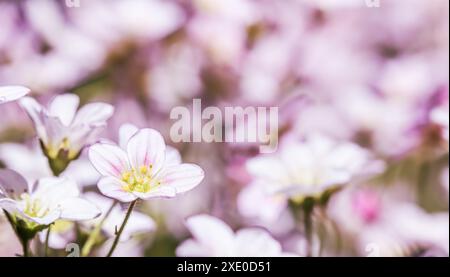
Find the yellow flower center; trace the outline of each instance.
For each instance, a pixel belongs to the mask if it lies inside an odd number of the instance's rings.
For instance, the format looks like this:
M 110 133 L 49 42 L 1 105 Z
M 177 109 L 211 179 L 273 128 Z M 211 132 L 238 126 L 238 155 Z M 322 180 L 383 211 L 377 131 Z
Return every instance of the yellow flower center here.
M 66 151 L 68 151 L 68 158 L 71 159 L 75 158 L 77 156 L 78 152 L 77 150 L 71 149 L 71 144 L 69 139 L 68 138 L 64 138 L 59 144 L 60 145 L 50 145 L 46 146 L 47 150 L 47 153 L 50 158 L 54 159 L 58 158 L 59 153 L 61 150 Z
M 49 212 L 50 210 L 48 206 L 43 204 L 41 200 L 39 199 L 34 199 L 28 194 L 24 193 L 21 197 L 25 202 L 25 206 L 24 213 L 30 217 L 39 218 L 45 217 Z
M 122 181 L 126 183 L 122 188 L 124 191 L 131 192 L 137 192 L 144 193 L 148 192 L 155 187 L 159 186 L 161 183 L 153 177 L 152 171 L 153 165 L 147 166 L 141 166 L 138 170 L 134 168 L 129 171 L 122 173 Z

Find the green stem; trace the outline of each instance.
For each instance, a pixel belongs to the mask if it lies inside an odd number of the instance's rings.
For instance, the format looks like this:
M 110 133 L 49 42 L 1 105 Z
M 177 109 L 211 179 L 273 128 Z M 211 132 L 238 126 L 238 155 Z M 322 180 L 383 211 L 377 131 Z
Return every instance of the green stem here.
M 305 236 L 306 236 L 307 244 L 306 256 L 309 257 L 313 256 L 312 255 L 312 227 L 311 212 L 307 212 L 305 209 L 304 218 Z
M 29 240 L 21 240 L 21 242 L 23 250 L 23 257 L 30 257 L 29 244 Z
M 16 227 L 13 219 L 11 215 L 5 210 L 4 211 L 7 219 L 19 240 L 22 246 L 23 252 L 23 257 L 28 257 L 30 256 L 29 245 L 29 240 L 24 238 L 21 236 L 20 236 L 18 231 Z
M 49 241 L 51 230 L 51 224 L 48 228 L 45 240 L 44 256 L 47 257 L 48 255 L 49 245 Z
M 306 198 L 303 204 L 303 219 L 305 235 L 307 242 L 306 254 L 307 258 L 312 256 L 313 233 L 312 214 L 314 207 L 314 200 L 312 199 Z
M 88 256 L 91 251 L 92 248 L 96 242 L 97 238 L 99 235 L 101 231 L 101 229 L 104 223 L 117 203 L 117 201 L 114 201 L 113 203 L 105 214 L 103 218 L 95 228 L 90 234 L 85 243 L 82 249 L 81 255 L 84 257 Z
M 131 203 L 128 209 L 125 217 L 119 230 L 116 235 L 115 239 L 110 250 L 109 251 L 107 255 L 107 257 L 111 257 L 119 241 L 121 235 L 126 225 L 134 207 L 136 204 L 138 200 L 137 199 L 132 202 Z

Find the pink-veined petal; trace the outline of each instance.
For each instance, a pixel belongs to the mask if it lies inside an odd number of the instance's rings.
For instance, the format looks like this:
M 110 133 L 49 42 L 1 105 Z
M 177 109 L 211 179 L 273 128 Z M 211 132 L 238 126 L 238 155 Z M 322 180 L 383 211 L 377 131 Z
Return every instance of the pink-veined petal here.
M 120 178 L 122 173 L 129 170 L 129 166 L 127 156 L 124 150 L 122 150 L 119 146 L 107 143 L 98 143 L 89 147 L 88 155 L 91 162 L 96 169 L 101 175 L 106 176 L 112 176 Z
M 131 193 L 124 190 L 123 187 L 127 184 L 116 178 L 112 177 L 103 177 L 98 183 L 98 187 L 101 193 L 108 197 L 116 199 L 122 202 L 130 202 L 137 199 L 137 197 Z
M 133 168 L 139 169 L 142 166 L 147 166 L 152 165 L 152 171 L 156 173 L 161 169 L 164 164 L 165 156 L 165 150 L 166 148 L 164 140 L 162 136 L 158 131 L 151 129 L 141 129 L 133 136 L 129 139 L 127 146 L 127 151 L 129 160 Z
M 67 126 L 71 124 L 73 120 L 77 110 L 79 103 L 79 97 L 74 94 L 64 94 L 56 96 L 49 105 L 49 111 L 50 115 L 58 118 L 63 124 Z
M 6 103 L 12 101 L 14 101 L 26 95 L 31 91 L 27 88 L 22 86 L 2 86 L 4 87 L 0 87 L 0 104 Z
M 177 193 L 181 193 L 186 192 L 192 189 L 198 185 L 202 181 L 204 177 L 204 171 L 198 166 L 194 164 L 189 164 L 185 163 L 185 164 L 176 165 L 165 168 L 162 174 L 161 180 L 162 186 L 169 186 L 175 188 Z

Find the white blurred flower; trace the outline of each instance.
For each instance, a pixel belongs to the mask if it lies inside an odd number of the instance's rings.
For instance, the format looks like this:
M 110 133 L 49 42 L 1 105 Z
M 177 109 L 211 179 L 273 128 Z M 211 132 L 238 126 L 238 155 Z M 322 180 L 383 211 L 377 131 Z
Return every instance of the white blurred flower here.
M 157 228 L 155 222 L 148 216 L 142 213 L 136 211 L 131 214 L 127 224 L 120 238 L 120 243 L 130 240 L 133 236 L 148 233 L 153 231 Z M 49 246 L 56 249 L 64 249 L 68 243 L 77 237 L 73 228 L 74 223 L 64 220 L 58 220 L 52 227 L 49 239 Z M 102 221 L 113 203 L 113 200 L 110 199 L 93 192 L 90 192 L 83 194 L 83 198 L 95 204 L 101 210 L 101 216 L 94 219 L 82 222 L 82 227 L 92 232 L 92 228 L 93 228 Z M 109 239 L 115 237 L 116 227 L 120 225 L 123 219 L 123 212 L 122 208 L 116 205 L 110 212 L 108 216 L 104 221 L 102 225 L 101 230 L 106 234 Z M 39 237 L 42 242 L 45 242 L 46 238 L 46 232 L 40 232 Z
M 21 144 L 11 143 L 0 144 L 0 161 L 4 163 L 6 167 L 20 173 L 28 182 L 53 175 L 45 157 L 37 144 L 34 144 L 29 147 Z M 76 160 L 72 161 L 65 171 L 61 175 L 61 177 L 66 177 L 76 182 L 81 187 L 90 186 L 95 185 L 98 180 L 99 176 L 98 172 L 93 168 L 90 162 L 84 154 Z M 25 159 L 27 162 L 23 162 Z
M 75 159 L 86 144 L 91 143 L 106 125 L 106 121 L 112 116 L 114 109 L 111 105 L 103 103 L 91 103 L 84 106 L 77 111 L 79 103 L 79 96 L 72 94 L 64 94 L 57 96 L 52 100 L 47 109 L 32 98 L 28 97 L 21 99 L 20 103 L 27 112 L 33 121 L 37 134 L 43 146 L 46 156 L 51 160 L 63 159 L 68 166 L 68 161 Z M 65 168 L 57 168 L 62 171 Z
M 357 177 L 377 172 L 384 167 L 378 162 L 373 162 L 371 154 L 367 151 L 355 144 L 349 142 L 343 143 L 338 143 L 324 136 L 315 135 L 308 138 L 308 140 L 300 143 L 293 142 L 283 145 L 279 152 L 272 155 L 261 155 L 248 161 L 247 168 L 250 173 L 258 184 L 264 186 L 267 193 L 284 195 L 290 197 L 316 196 L 331 188 L 349 183 Z
M 253 257 L 276 256 L 283 256 L 292 255 L 283 252 L 281 246 L 278 241 L 271 237 L 269 233 L 262 229 L 256 228 L 249 228 L 240 230 L 235 233 L 228 225 L 219 219 L 208 215 L 197 215 L 187 219 L 186 224 L 194 238 L 186 240 L 177 248 L 176 252 L 177 256 L 203 256 L 236 257 Z
M 134 211 L 131 215 L 120 238 L 121 242 L 129 240 L 135 235 L 148 233 L 154 231 L 156 228 L 156 224 L 152 218 L 140 212 Z M 116 205 L 111 211 L 108 217 L 103 221 L 102 230 L 110 237 L 114 237 L 116 232 L 116 227 L 122 223 L 124 210 L 121 207 Z M 102 212 L 104 216 L 113 203 L 112 199 L 104 197 L 96 193 L 90 192 L 84 194 L 84 197 L 98 206 Z M 94 220 L 83 223 L 88 226 L 95 226 L 105 217 L 101 216 Z
M 143 129 L 136 131 L 135 127 L 131 125 L 124 125 L 119 132 L 120 136 L 121 147 L 109 142 L 103 142 L 95 144 L 89 148 L 89 158 L 93 165 L 103 177 L 98 184 L 100 191 L 105 195 L 123 202 L 129 202 L 140 199 L 160 198 L 158 197 L 169 198 L 174 197 L 180 193 L 186 192 L 192 189 L 200 183 L 204 177 L 204 172 L 199 166 L 192 164 L 180 163 L 179 154 L 166 151 L 166 146 L 163 138 L 158 131 L 151 129 Z M 124 141 L 127 141 L 125 150 Z
M 97 217 L 100 213 L 99 209 L 94 205 L 87 201 L 79 197 L 79 191 L 75 182 L 65 178 L 43 178 L 38 181 L 36 185 L 29 186 L 27 182 L 21 175 L 14 171 L 6 169 L 0 169 L 0 207 L 12 215 L 20 218 L 28 222 L 34 223 L 38 225 L 48 225 L 59 219 L 72 220 L 85 220 Z
M 6 103 L 12 101 L 14 101 L 26 95 L 30 92 L 30 89 L 20 86 L 1 86 L 0 89 L 0 104 Z

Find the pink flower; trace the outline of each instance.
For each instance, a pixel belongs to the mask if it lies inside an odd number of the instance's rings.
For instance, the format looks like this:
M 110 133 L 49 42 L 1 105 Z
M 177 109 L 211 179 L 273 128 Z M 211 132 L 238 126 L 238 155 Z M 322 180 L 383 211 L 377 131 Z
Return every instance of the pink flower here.
M 175 197 L 177 194 L 186 192 L 197 186 L 204 179 L 204 172 L 200 167 L 194 164 L 180 163 L 179 156 L 175 153 L 168 151 L 163 138 L 159 132 L 153 129 L 143 129 L 136 131 L 134 126 L 130 125 L 125 125 L 121 127 L 120 134 L 122 147 L 110 142 L 104 142 L 98 143 L 90 147 L 89 152 L 89 159 L 98 172 L 103 176 L 98 183 L 98 187 L 103 194 L 107 196 L 123 202 L 129 202 L 140 199 L 160 198 L 158 197 L 168 198 Z

